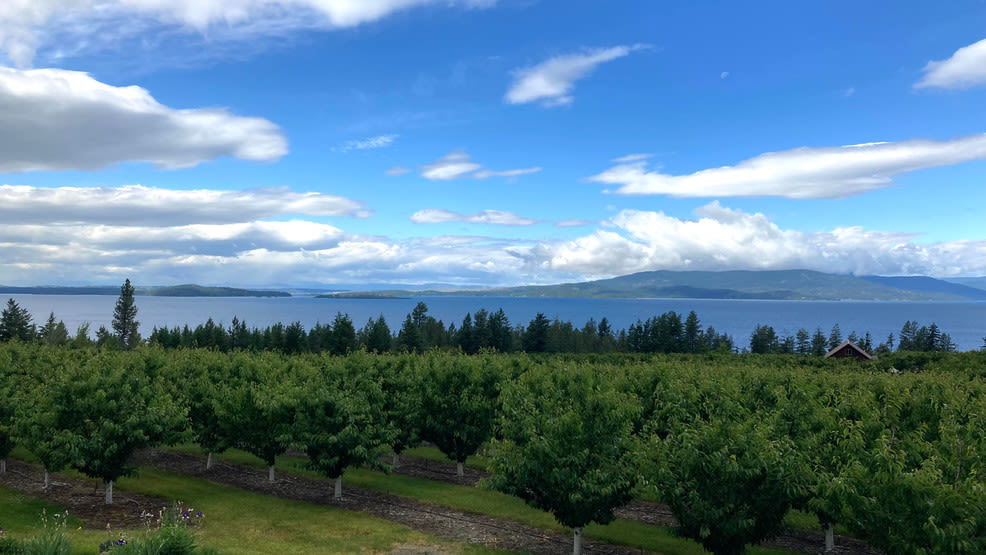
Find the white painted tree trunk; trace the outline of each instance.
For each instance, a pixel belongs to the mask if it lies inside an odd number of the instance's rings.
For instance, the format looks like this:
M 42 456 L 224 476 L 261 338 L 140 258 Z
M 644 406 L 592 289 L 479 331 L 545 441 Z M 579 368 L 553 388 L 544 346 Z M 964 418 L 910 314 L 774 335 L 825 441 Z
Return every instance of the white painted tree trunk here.
M 207 456 L 206 467 L 207 471 L 213 467 L 214 460 L 213 459 L 213 453 L 214 452 L 210 451 Z
M 461 476 L 460 477 L 464 476 L 463 462 L 457 462 L 457 476 Z
M 830 523 L 826 526 L 825 533 L 825 553 L 833 552 L 835 548 L 834 533 L 834 524 Z
M 393 459 L 392 468 L 397 469 L 399 465 L 399 457 L 398 453 L 393 455 Z
M 6 473 L 6 459 L 0 459 L 0 473 Z
M 50 488 L 51 483 L 49 470 L 45 469 L 44 474 L 44 488 L 42 488 L 46 490 Z
M 574 530 L 573 543 L 573 555 L 582 555 L 582 528 L 577 526 Z
M 337 500 L 342 498 L 342 477 L 341 475 L 335 478 L 335 483 L 334 496 Z
M 105 498 L 105 502 L 108 506 L 113 504 L 113 480 L 106 482 Z
M 270 464 L 269 469 L 269 482 L 275 482 L 275 466 Z

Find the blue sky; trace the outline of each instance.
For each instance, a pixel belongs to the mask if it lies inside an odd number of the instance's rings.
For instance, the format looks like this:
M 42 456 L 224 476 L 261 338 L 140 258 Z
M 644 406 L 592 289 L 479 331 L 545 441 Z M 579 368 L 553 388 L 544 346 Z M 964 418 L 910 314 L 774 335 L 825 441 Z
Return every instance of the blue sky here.
M 840 273 L 954 277 L 986 274 L 986 1 L 943 2 L 711 2 L 476 0 L 15 0 L 0 7 L 0 284 L 115 284 L 128 277 L 139 285 L 193 283 L 256 287 L 490 286 L 580 281 L 650 270 L 810 269 Z

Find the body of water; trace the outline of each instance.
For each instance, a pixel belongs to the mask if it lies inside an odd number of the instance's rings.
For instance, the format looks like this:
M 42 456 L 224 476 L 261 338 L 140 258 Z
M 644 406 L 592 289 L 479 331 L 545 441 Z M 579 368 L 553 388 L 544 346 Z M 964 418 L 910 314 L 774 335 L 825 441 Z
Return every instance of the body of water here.
M 581 328 L 590 317 L 598 321 L 605 316 L 615 330 L 625 329 L 633 323 L 670 311 L 685 315 L 692 310 L 696 311 L 704 328 L 711 326 L 732 336 L 739 347 L 748 346 L 750 336 L 757 325 L 771 325 L 780 336 L 794 335 L 800 327 L 812 332 L 819 326 L 827 336 L 833 325 L 838 323 L 844 338 L 854 331 L 861 336 L 869 330 L 875 344 L 884 341 L 890 333 L 897 335 L 906 320 L 915 320 L 921 325 L 936 324 L 953 339 L 959 350 L 974 350 L 982 347 L 986 330 L 986 302 L 922 302 L 796 301 L 679 299 L 591 299 L 492 297 L 418 297 L 395 299 L 322 299 L 306 296 L 283 298 L 186 298 L 137 296 L 136 301 L 141 334 L 147 337 L 154 327 L 196 326 L 211 318 L 227 327 L 235 316 L 249 327 L 262 328 L 280 322 L 287 324 L 298 321 L 308 329 L 318 322 L 330 324 L 337 313 L 349 314 L 358 330 L 370 319 L 383 315 L 394 333 L 419 301 L 427 303 L 430 315 L 444 322 L 459 325 L 465 315 L 483 309 L 493 312 L 502 307 L 512 324 L 526 324 L 540 312 L 551 318 L 569 322 Z M 34 295 L 6 295 L 30 311 L 37 325 L 43 325 L 50 312 L 64 322 L 73 336 L 79 325 L 89 322 L 91 335 L 100 325 L 110 328 L 116 296 Z

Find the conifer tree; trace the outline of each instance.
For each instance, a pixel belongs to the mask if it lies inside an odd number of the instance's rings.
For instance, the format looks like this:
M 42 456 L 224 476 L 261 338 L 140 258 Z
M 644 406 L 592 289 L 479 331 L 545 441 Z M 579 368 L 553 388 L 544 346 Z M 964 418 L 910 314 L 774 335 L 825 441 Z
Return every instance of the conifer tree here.
M 138 332 L 139 323 L 136 319 L 137 313 L 137 308 L 134 301 L 134 289 L 128 278 L 121 288 L 121 292 L 115 307 L 112 323 L 113 332 L 118 341 L 121 348 L 128 350 L 136 346 L 141 340 Z

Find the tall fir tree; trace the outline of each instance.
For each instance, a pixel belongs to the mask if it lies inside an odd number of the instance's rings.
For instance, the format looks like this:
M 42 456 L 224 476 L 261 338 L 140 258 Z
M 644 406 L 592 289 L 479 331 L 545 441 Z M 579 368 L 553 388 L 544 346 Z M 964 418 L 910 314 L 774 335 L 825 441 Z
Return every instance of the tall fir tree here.
M 136 319 L 138 310 L 134 300 L 134 289 L 128 278 L 121 288 L 121 292 L 114 309 L 114 314 L 112 322 L 112 328 L 121 348 L 128 350 L 136 346 L 140 341 L 140 336 L 138 331 L 139 323 Z

